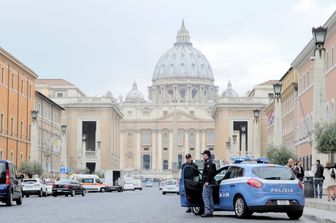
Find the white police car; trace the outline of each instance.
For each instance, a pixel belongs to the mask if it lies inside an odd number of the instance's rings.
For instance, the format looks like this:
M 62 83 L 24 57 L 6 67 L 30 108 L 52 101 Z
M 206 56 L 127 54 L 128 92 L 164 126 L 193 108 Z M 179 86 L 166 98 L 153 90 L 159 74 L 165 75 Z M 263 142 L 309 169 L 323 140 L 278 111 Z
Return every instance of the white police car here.
M 238 161 L 238 162 L 225 166 L 217 170 L 215 178 L 214 192 L 213 195 L 215 206 L 215 211 L 234 211 L 237 218 L 246 218 L 250 216 L 255 212 L 282 212 L 286 213 L 290 219 L 298 219 L 303 215 L 304 203 L 303 185 L 295 176 L 289 168 L 278 165 L 259 163 L 246 163 Z M 194 168 L 187 165 L 182 171 L 180 182 L 180 199 L 182 207 L 192 207 L 194 215 L 201 215 L 204 211 L 204 207 L 202 199 L 202 173 L 197 170 L 199 175 L 194 177 L 192 180 L 184 179 L 184 173 L 187 168 Z

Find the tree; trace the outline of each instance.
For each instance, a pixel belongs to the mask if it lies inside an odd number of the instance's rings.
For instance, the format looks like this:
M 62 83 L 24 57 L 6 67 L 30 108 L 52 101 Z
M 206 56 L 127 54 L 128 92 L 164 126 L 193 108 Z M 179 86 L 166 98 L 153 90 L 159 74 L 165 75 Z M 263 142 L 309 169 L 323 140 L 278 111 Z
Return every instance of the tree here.
M 336 122 L 333 122 L 329 124 L 322 124 L 320 123 L 315 126 L 315 134 L 316 144 L 316 148 L 318 152 L 326 154 L 335 153 L 336 151 Z
M 268 152 L 267 155 L 270 161 L 270 163 L 282 165 L 286 165 L 287 164 L 289 159 L 295 159 L 298 157 L 293 152 L 286 147 L 285 146 L 281 146 L 275 147 L 276 146 L 272 146 L 268 148 Z
M 30 179 L 33 175 L 37 175 L 41 176 L 43 171 L 42 165 L 36 161 L 24 161 L 21 165 L 19 172 L 29 175 L 28 176 Z

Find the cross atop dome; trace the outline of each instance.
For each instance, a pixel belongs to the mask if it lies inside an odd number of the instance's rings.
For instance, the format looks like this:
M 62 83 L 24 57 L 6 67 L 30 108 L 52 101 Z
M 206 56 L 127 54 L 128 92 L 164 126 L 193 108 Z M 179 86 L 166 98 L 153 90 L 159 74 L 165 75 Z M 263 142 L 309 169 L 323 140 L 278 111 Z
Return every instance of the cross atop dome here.
M 180 30 L 179 29 L 177 33 L 175 45 L 191 45 L 189 32 L 188 31 L 185 26 L 184 19 L 182 19 L 182 24 Z

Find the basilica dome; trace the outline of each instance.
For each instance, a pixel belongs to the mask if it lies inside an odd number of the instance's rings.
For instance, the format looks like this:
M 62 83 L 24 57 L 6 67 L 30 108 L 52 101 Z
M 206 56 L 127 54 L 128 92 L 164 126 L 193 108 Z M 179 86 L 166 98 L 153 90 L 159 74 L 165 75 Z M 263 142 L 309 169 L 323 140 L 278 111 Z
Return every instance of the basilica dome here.
M 231 82 L 229 80 L 227 87 L 227 89 L 223 92 L 222 97 L 226 98 L 230 98 L 239 97 L 239 95 L 233 90 Z
M 134 81 L 133 85 L 132 90 L 128 92 L 128 93 L 125 100 L 127 101 L 125 102 L 145 102 L 143 94 L 138 90 L 137 85 Z
M 161 80 L 166 79 L 203 79 L 207 80 L 214 81 L 214 79 L 211 67 L 208 61 L 204 55 L 198 50 L 193 47 L 190 38 L 189 33 L 185 26 L 184 22 L 182 20 L 182 25 L 180 29 L 177 34 L 176 41 L 173 48 L 169 49 L 166 53 L 163 54 L 156 65 L 153 77 L 153 81 Z

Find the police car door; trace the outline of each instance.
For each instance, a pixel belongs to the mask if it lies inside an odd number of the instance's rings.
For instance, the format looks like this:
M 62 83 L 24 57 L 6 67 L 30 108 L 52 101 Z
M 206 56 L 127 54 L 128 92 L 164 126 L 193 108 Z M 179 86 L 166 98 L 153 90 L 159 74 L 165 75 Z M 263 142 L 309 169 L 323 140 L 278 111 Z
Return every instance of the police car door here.
M 180 184 L 180 196 L 181 206 L 184 207 L 194 207 L 203 206 L 202 193 L 202 180 L 203 176 L 201 172 L 195 168 L 191 166 L 187 166 L 185 167 L 184 167 L 181 173 Z
M 240 167 L 234 166 L 230 166 L 230 167 L 225 175 L 224 179 L 221 181 L 220 188 L 220 205 L 223 209 L 228 210 L 233 210 L 233 198 L 235 195 L 237 179 L 236 178 L 242 175 L 242 170 Z
M 216 171 L 216 174 L 214 178 L 215 179 L 215 183 L 213 189 L 213 196 L 214 204 L 219 204 L 220 206 L 220 200 L 221 196 L 220 191 L 220 184 L 221 182 L 224 178 L 230 166 L 225 166 Z

